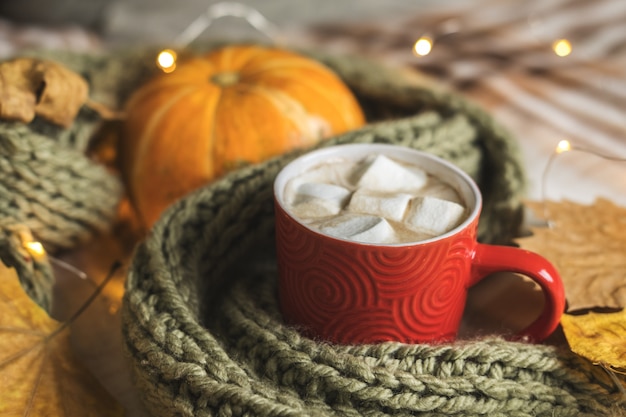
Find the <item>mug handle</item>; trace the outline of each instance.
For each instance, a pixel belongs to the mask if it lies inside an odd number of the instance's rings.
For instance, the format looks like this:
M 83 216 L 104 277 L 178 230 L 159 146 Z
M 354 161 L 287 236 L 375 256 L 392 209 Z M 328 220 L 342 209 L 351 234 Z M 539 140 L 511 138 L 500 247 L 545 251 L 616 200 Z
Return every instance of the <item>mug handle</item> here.
M 470 279 L 470 286 L 474 285 L 491 273 L 507 271 L 522 274 L 530 278 L 540 286 L 543 292 L 545 301 L 543 310 L 539 317 L 527 327 L 515 335 L 514 339 L 530 339 L 530 341 L 538 342 L 547 338 L 557 327 L 565 308 L 565 297 L 564 288 L 560 276 L 553 265 L 547 260 L 538 254 L 522 249 L 514 247 L 492 245 L 477 243 L 472 262 L 472 269 Z

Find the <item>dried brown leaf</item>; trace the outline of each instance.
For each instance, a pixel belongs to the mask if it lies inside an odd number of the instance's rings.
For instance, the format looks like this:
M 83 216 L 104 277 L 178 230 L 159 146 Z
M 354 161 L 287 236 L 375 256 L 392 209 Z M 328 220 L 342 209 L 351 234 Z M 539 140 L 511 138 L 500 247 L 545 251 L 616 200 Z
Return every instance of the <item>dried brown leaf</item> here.
M 621 207 L 606 199 L 599 199 L 591 205 L 584 205 L 568 201 L 558 202 L 551 201 L 539 202 L 527 202 L 527 206 L 539 217 L 550 222 L 550 227 L 534 227 L 532 236 L 521 238 L 517 240 L 522 248 L 541 254 L 554 264 L 563 279 L 569 310 L 573 310 L 600 307 L 626 307 L 626 208 Z
M 0 119 L 30 123 L 37 114 L 51 122 L 64 127 L 71 125 L 83 104 L 88 100 L 88 84 L 81 76 L 62 65 L 51 61 L 28 58 L 18 58 L 0 63 Z

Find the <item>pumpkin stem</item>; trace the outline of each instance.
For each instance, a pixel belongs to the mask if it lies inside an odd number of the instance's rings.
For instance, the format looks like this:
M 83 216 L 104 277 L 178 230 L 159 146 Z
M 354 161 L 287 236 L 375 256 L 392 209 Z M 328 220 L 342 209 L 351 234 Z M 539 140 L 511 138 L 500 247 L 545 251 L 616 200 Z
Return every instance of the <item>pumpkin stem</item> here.
M 236 72 L 223 72 L 215 74 L 211 77 L 211 81 L 217 85 L 221 87 L 227 87 L 235 84 L 239 81 L 240 75 Z

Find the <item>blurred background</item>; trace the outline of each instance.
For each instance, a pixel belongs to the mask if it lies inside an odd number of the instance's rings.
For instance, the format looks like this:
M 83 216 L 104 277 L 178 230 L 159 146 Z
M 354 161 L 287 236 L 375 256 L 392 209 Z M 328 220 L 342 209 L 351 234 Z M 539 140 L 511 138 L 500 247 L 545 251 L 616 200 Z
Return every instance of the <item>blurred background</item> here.
M 431 78 L 434 82 L 455 90 L 486 107 L 497 120 L 516 135 L 524 153 L 530 185 L 529 198 L 569 199 L 586 203 L 603 196 L 626 206 L 626 169 L 622 160 L 626 155 L 626 0 L 470 0 L 465 1 L 439 0 L 244 0 L 239 3 L 255 8 L 270 26 L 261 34 L 245 21 L 234 17 L 216 18 L 209 27 L 197 34 L 197 39 L 270 39 L 290 46 L 316 48 L 337 54 L 354 53 L 394 66 L 399 66 Z M 28 47 L 58 48 L 93 53 L 109 53 L 117 48 L 149 44 L 173 44 L 197 20 L 234 11 L 233 2 L 148 0 L 0 0 L 0 59 L 11 56 Z M 574 151 L 554 158 L 558 143 L 567 140 Z
M 119 42 L 133 42 L 144 39 L 149 39 L 157 42 L 170 40 L 186 27 L 189 23 L 210 6 L 220 2 L 212 0 L 184 0 L 180 1 L 160 0 L 25 0 L 17 1 L 3 0 L 0 4 L 0 15 L 17 22 L 25 22 L 56 25 L 77 24 L 98 32 L 110 41 Z M 245 0 L 240 2 L 255 8 L 268 19 L 286 30 L 316 23 L 330 23 L 357 22 L 364 19 L 374 19 L 413 13 L 425 6 L 431 7 L 442 2 L 433 0 L 338 0 Z

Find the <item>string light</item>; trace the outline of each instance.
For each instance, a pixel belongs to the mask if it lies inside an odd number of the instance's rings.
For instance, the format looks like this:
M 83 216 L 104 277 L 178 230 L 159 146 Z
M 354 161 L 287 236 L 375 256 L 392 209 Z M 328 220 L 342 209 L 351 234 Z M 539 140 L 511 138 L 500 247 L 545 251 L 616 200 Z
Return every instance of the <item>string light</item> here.
M 209 6 L 205 13 L 196 18 L 185 30 L 178 35 L 174 42 L 177 48 L 183 48 L 187 46 L 198 37 L 218 19 L 225 17 L 235 17 L 240 18 L 246 21 L 254 28 L 267 37 L 274 43 L 280 43 L 280 32 L 274 24 L 273 24 L 254 8 L 237 2 L 222 2 Z M 157 67 L 166 73 L 172 73 L 176 68 L 177 54 L 173 49 L 164 49 L 157 55 Z
M 208 8 L 205 14 L 201 15 L 197 18 L 176 38 L 175 43 L 178 46 L 185 46 L 189 44 L 193 41 L 212 24 L 218 19 L 225 17 L 235 17 L 240 18 L 246 21 L 254 28 L 274 42 L 278 42 L 280 32 L 276 26 L 262 15 L 259 11 L 247 5 L 241 3 L 228 1 L 214 4 Z
M 170 49 L 164 49 L 158 54 L 157 59 L 157 65 L 164 73 L 169 73 L 175 70 L 176 66 L 177 58 L 177 54 L 174 50 Z
M 412 46 L 412 52 L 414 56 L 421 57 L 429 55 L 434 47 L 435 39 L 439 41 L 449 36 L 458 34 L 462 27 L 458 18 L 449 18 L 440 23 L 435 27 L 431 29 L 415 41 Z
M 541 180 L 541 198 L 544 203 L 547 201 L 547 188 L 546 184 L 548 175 L 553 163 L 558 156 L 572 151 L 577 151 L 596 156 L 612 162 L 626 162 L 626 158 L 609 155 L 590 149 L 572 145 L 571 141 L 565 140 L 558 141 L 558 143 L 550 157 L 543 172 Z M 544 217 L 546 220 L 548 227 L 552 227 L 553 223 L 549 215 L 547 205 L 544 204 L 543 211 Z
M 572 46 L 569 40 L 565 39 L 560 39 L 556 41 L 552 44 L 552 48 L 555 54 L 560 57 L 565 57 L 571 54 L 572 52 Z
M 414 54 L 418 56 L 424 56 L 428 55 L 431 51 L 433 46 L 433 41 L 431 37 L 427 36 L 422 36 L 414 43 L 413 50 Z
M 558 144 L 555 150 L 556 153 L 558 154 L 569 151 L 572 149 L 570 142 L 567 140 L 561 140 Z
M 74 274 L 79 277 L 79 278 L 84 280 L 88 279 L 88 275 L 83 271 L 76 267 L 66 262 L 51 256 L 48 256 L 48 258 L 51 263 L 56 265 Z
M 54 264 L 74 274 L 82 279 L 88 279 L 87 274 L 83 271 L 66 262 L 49 255 L 41 242 L 31 239 L 29 233 L 22 233 L 22 244 L 24 248 L 33 259 L 37 261 L 41 261 L 45 258 L 52 264 Z
M 412 55 L 419 57 L 423 57 L 430 54 L 433 48 L 435 42 L 446 36 L 458 33 L 461 28 L 459 22 L 455 19 L 448 19 L 435 28 L 427 35 L 422 36 L 413 43 L 412 48 Z M 551 50 L 559 57 L 566 57 L 572 54 L 573 48 L 571 41 L 565 38 L 560 38 L 551 43 Z M 533 23 L 531 19 L 530 23 Z
M 26 249 L 33 258 L 39 258 L 44 257 L 46 253 L 44 248 L 41 242 L 35 241 L 28 241 L 24 243 L 25 250 Z

